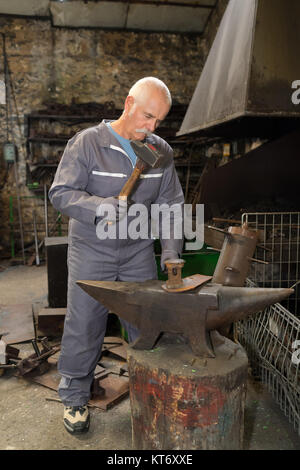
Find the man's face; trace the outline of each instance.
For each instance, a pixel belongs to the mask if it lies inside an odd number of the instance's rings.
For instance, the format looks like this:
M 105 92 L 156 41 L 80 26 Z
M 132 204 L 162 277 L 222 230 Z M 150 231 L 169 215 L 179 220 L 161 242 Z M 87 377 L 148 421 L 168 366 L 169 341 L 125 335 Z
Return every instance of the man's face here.
M 148 132 L 153 133 L 169 112 L 169 105 L 167 102 L 166 98 L 161 91 L 154 89 L 150 89 L 143 100 L 144 101 L 136 102 L 132 96 L 128 96 L 125 103 L 126 119 L 126 131 L 130 140 L 143 140 L 146 136 Z

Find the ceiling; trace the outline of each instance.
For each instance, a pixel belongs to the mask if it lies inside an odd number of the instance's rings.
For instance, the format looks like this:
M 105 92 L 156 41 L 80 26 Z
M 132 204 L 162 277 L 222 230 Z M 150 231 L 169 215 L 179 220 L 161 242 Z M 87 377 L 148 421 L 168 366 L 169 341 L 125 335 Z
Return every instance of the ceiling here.
M 190 33 L 202 33 L 212 12 L 216 5 L 218 0 L 148 0 L 141 1 L 133 0 L 24 0 L 0 0 L 0 14 L 18 16 L 41 17 L 51 19 L 53 26 L 62 27 L 76 27 L 125 30 L 134 31 L 163 32 Z

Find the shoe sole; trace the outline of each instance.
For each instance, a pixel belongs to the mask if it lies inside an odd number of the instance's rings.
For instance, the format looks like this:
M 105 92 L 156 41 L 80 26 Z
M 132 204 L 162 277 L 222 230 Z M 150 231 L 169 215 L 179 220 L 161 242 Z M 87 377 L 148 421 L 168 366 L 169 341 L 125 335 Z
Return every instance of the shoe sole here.
M 90 421 L 89 417 L 88 420 L 85 425 L 86 426 L 78 429 L 74 428 L 72 428 L 64 419 L 64 425 L 67 431 L 71 434 L 79 434 L 86 433 L 89 429 Z

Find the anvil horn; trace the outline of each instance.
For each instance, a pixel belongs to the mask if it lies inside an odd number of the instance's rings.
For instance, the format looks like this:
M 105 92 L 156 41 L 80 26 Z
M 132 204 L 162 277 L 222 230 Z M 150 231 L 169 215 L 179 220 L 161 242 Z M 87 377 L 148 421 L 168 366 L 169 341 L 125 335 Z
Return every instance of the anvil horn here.
M 162 290 L 162 281 L 153 281 L 141 282 L 89 281 L 77 281 L 78 285 L 88 294 L 119 316 L 135 326 L 140 330 L 140 336 L 131 346 L 138 349 L 151 349 L 154 345 L 161 332 L 182 334 L 188 339 L 194 354 L 204 357 L 214 357 L 209 335 L 209 331 L 219 329 L 226 325 L 260 311 L 267 306 L 280 301 L 293 293 L 293 289 L 229 287 L 220 284 L 208 283 L 191 291 L 178 293 Z
M 281 301 L 293 293 L 294 289 L 284 288 L 258 288 L 236 287 L 231 287 L 221 286 L 218 292 L 219 306 L 218 310 L 208 310 L 206 326 L 208 330 L 214 330 L 245 318 L 250 315 L 257 313 L 265 309 L 266 307 Z

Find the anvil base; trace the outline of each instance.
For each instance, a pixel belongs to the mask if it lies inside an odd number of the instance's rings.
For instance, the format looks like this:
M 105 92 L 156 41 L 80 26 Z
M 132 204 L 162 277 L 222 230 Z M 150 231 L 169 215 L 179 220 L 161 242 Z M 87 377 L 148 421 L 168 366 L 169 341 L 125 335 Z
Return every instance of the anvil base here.
M 178 343 L 168 344 L 159 343 L 153 350 L 140 350 L 128 348 L 129 383 L 132 419 L 132 428 L 133 448 L 141 450 L 242 450 L 248 361 L 244 348 L 213 331 L 212 337 L 216 358 L 196 358 L 187 344 Z

